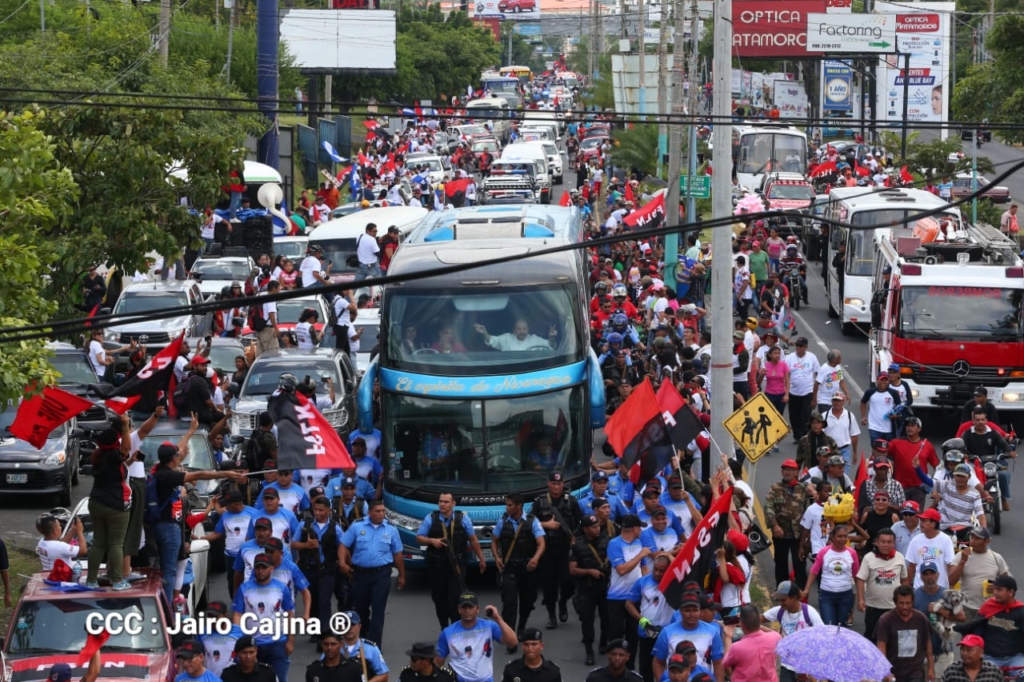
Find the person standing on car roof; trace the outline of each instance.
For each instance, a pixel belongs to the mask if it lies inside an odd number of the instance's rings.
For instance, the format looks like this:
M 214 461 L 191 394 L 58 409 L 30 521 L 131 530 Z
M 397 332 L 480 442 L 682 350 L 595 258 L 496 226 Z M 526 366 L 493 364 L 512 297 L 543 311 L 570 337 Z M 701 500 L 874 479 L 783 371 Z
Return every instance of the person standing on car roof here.
M 100 432 L 95 439 L 96 447 L 91 457 L 93 468 L 93 487 L 89 495 L 88 507 L 93 527 L 93 542 L 89 552 L 87 584 L 92 587 L 98 587 L 98 572 L 105 554 L 107 558 L 107 571 L 113 590 L 127 590 L 130 586 L 123 576 L 124 560 L 124 545 L 130 517 L 130 509 L 133 504 L 145 504 L 145 499 L 133 500 L 132 491 L 128 481 L 128 467 L 126 461 L 131 453 L 130 417 L 123 415 L 118 418 L 120 433 L 112 427 Z

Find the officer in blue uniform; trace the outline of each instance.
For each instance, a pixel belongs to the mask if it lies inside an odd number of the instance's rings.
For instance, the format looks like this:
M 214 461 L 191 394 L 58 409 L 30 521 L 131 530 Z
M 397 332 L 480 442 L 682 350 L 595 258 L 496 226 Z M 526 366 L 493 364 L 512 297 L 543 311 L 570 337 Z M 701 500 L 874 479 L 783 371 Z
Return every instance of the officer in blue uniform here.
M 331 517 L 330 501 L 324 495 L 314 499 L 313 506 L 314 518 L 304 524 L 300 543 L 302 547 L 299 553 L 299 565 L 309 581 L 311 597 L 311 615 L 319 620 L 322 634 L 330 632 L 329 619 L 333 613 L 331 600 L 335 590 L 340 544 L 344 531 Z
M 591 491 L 579 500 L 580 505 L 584 515 L 594 514 L 593 503 L 594 499 L 599 498 L 606 499 L 610 506 L 611 520 L 617 522 L 629 512 L 617 494 L 609 491 L 609 477 L 607 472 L 600 470 L 593 473 L 591 479 Z
M 382 501 L 376 500 L 369 504 L 368 517 L 353 523 L 343 535 L 339 569 L 351 582 L 352 606 L 366 625 L 366 637 L 378 645 L 382 644 L 385 611 L 391 585 L 391 572 L 394 567 L 398 569 L 397 587 L 403 589 L 406 581 L 405 568 L 402 553 L 403 548 L 398 529 L 385 520 L 385 508 Z
M 545 532 L 534 514 L 524 515 L 522 494 L 510 493 L 506 496 L 505 511 L 492 535 L 492 549 L 496 567 L 501 575 L 502 618 L 514 631 L 525 628 L 537 598 L 538 578 L 537 569 L 545 549 Z M 509 646 L 509 653 L 515 653 L 518 646 Z

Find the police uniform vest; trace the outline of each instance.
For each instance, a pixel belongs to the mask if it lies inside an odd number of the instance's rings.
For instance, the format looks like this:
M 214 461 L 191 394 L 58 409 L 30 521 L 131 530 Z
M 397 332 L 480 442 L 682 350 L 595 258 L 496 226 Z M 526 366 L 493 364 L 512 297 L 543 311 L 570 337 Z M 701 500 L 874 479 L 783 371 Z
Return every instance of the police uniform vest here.
M 610 566 L 607 557 L 607 546 L 610 539 L 604 535 L 600 535 L 592 540 L 583 535 L 576 538 L 572 558 L 577 561 L 578 568 L 592 570 L 599 570 L 606 576 L 604 580 L 599 581 L 591 577 L 577 578 L 588 586 L 602 586 L 606 584 L 610 573 Z
M 334 512 L 343 531 L 346 531 L 352 523 L 363 518 L 363 513 L 364 499 L 355 497 L 350 511 L 346 514 L 343 508 L 342 497 L 340 496 L 334 499 Z
M 507 561 L 527 561 L 531 559 L 536 551 L 537 545 L 532 529 L 533 522 L 535 517 L 530 513 L 522 516 L 517 527 L 514 526 L 506 513 L 502 519 L 501 530 L 499 534 L 500 548 L 504 555 L 508 556 Z M 520 529 L 517 536 L 517 528 Z
M 348 658 L 342 656 L 339 665 L 331 667 L 325 665 L 323 660 L 314 661 L 307 667 L 305 679 L 309 682 L 361 682 L 363 675 L 363 669 L 357 658 Z
M 453 512 L 451 519 L 446 523 L 441 516 L 440 511 L 436 510 L 431 514 L 431 523 L 427 538 L 445 539 L 452 550 L 459 565 L 466 564 L 466 548 L 469 539 L 463 526 L 463 513 L 457 510 Z M 448 549 L 440 549 L 428 546 L 427 551 L 427 556 L 435 566 L 446 565 L 449 559 Z
M 337 564 L 337 553 L 340 540 L 337 535 L 335 528 L 335 522 L 332 516 L 327 523 L 327 527 L 319 541 L 319 548 L 311 548 L 299 550 L 298 554 L 300 567 L 304 570 L 316 570 L 334 568 Z M 304 534 L 300 541 L 305 542 L 317 536 L 313 527 L 314 521 L 306 520 L 304 526 Z M 320 561 L 320 552 L 322 548 L 324 558 L 323 562 Z

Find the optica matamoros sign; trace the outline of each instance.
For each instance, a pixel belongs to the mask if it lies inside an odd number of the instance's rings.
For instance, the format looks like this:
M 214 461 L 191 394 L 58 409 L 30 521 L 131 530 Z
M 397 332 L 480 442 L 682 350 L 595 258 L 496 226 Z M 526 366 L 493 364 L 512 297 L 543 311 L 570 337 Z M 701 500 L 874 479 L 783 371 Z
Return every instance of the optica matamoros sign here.
M 795 0 L 784 2 L 780 0 L 733 0 L 733 55 L 741 57 L 799 57 L 822 54 L 806 50 L 807 14 L 825 13 L 826 0 Z

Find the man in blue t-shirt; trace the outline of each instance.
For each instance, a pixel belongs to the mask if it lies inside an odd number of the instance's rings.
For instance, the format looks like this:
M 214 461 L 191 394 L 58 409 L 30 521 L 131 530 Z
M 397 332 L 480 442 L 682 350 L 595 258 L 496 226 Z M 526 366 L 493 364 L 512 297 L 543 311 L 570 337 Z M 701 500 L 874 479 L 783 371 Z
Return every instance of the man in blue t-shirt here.
M 492 640 L 505 644 L 510 649 L 518 646 L 518 639 L 512 629 L 502 618 L 497 608 L 492 605 L 485 606 L 486 618 L 479 618 L 479 600 L 473 592 L 465 592 L 459 596 L 459 621 L 443 629 L 437 643 L 438 656 L 434 664 L 439 667 L 443 665 L 446 657 L 459 682 L 493 682 L 493 651 Z
M 243 631 L 250 632 L 259 629 L 260 633 L 255 636 L 258 660 L 272 667 L 280 682 L 287 682 L 291 655 L 294 650 L 294 635 L 281 633 L 286 627 L 284 620 L 294 618 L 294 603 L 290 589 L 282 583 L 272 578 L 273 566 L 269 556 L 264 553 L 255 557 L 252 577 L 237 589 L 232 605 L 234 623 L 242 626 Z M 282 634 L 263 634 L 267 630 Z
M 214 531 L 205 535 L 203 539 L 212 542 L 217 539 L 224 538 L 225 544 L 225 564 L 229 569 L 226 573 L 229 589 L 229 595 L 233 598 L 235 590 L 234 573 L 231 569 L 234 565 L 241 547 L 245 543 L 250 526 L 259 515 L 254 508 L 245 504 L 241 491 L 236 488 L 231 488 L 221 496 L 219 501 L 224 507 L 217 521 Z
M 698 664 L 707 667 L 707 660 L 711 661 L 716 679 L 724 679 L 721 662 L 724 656 L 724 647 L 720 628 L 717 624 L 703 622 L 700 617 L 701 598 L 699 592 L 689 591 L 683 594 L 680 607 L 681 620 L 663 628 L 654 645 L 652 652 L 653 657 L 652 666 L 655 679 L 660 679 L 665 671 L 668 659 L 675 651 L 678 644 L 684 641 L 690 642 L 696 650 Z
M 220 682 L 220 678 L 205 667 L 205 654 L 202 643 L 194 639 L 183 642 L 177 649 L 176 656 L 179 667 L 184 671 L 175 677 L 175 682 Z
M 623 516 L 620 535 L 608 543 L 607 555 L 611 568 L 610 580 L 607 594 L 608 632 L 609 641 L 625 637 L 630 646 L 630 657 L 627 666 L 631 670 L 634 664 L 637 640 L 637 623 L 629 615 L 626 609 L 626 603 L 629 599 L 634 585 L 641 577 L 649 572 L 649 557 L 651 553 L 639 539 L 643 525 L 639 517 L 634 514 Z

